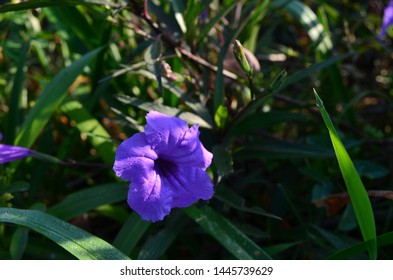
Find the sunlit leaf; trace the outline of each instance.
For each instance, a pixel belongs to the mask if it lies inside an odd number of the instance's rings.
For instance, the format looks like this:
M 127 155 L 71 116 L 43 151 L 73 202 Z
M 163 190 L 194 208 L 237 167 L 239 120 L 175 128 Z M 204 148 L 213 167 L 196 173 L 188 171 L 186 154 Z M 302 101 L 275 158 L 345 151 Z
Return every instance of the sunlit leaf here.
M 317 105 L 319 107 L 325 124 L 328 129 L 331 140 L 334 148 L 341 172 L 345 182 L 359 225 L 363 237 L 368 247 L 369 256 L 372 260 L 377 258 L 376 230 L 373 211 L 371 205 L 367 192 L 357 172 L 353 163 L 340 139 L 340 138 L 321 100 L 316 91 L 314 91 Z
M 79 228 L 43 212 L 36 210 L 23 210 L 12 208 L 0 208 L 0 222 L 16 224 L 27 227 L 32 230 L 36 231 L 50 239 L 68 251 L 79 259 L 90 260 L 127 260 L 129 258 L 105 241 Z

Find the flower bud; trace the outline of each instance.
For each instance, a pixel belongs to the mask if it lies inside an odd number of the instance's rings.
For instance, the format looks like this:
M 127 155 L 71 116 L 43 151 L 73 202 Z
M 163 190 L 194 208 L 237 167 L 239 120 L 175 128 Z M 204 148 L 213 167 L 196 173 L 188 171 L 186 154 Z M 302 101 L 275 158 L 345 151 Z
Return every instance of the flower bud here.
M 249 62 L 245 53 L 246 50 L 245 49 L 238 40 L 235 40 L 233 46 L 233 51 L 235 58 L 237 61 L 242 70 L 243 70 L 249 79 L 251 79 L 253 75 L 253 70 L 250 66 Z

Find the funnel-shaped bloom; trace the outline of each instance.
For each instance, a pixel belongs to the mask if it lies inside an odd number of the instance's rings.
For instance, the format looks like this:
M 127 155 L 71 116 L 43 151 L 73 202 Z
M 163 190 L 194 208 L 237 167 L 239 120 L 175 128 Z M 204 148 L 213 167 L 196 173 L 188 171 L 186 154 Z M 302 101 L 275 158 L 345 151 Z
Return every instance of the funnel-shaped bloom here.
M 387 33 L 387 29 L 393 24 L 393 0 L 391 0 L 388 5 L 384 10 L 383 20 L 381 32 L 379 36 L 379 38 L 383 38 L 386 34 Z
M 31 155 L 31 150 L 27 148 L 16 146 L 1 144 L 0 145 L 0 164 L 1 164 L 17 160 L 22 159 Z M 2 135 L 0 132 L 0 140 L 2 139 Z
M 213 184 L 205 170 L 211 164 L 212 154 L 204 148 L 199 139 L 199 126 L 195 125 L 189 128 L 186 122 L 178 118 L 151 111 L 146 116 L 147 124 L 144 132 L 135 134 L 120 145 L 117 150 L 113 169 L 118 177 L 131 181 L 128 196 L 128 205 L 141 215 L 142 219 L 155 222 L 161 220 L 170 213 L 171 208 L 189 206 L 200 199 L 207 200 L 213 196 Z

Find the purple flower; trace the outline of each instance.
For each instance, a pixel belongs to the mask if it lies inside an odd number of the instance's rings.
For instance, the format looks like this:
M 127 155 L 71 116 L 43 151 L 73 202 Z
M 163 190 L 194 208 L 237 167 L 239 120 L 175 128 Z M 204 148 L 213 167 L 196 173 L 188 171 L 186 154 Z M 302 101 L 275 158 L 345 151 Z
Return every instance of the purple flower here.
M 385 9 L 384 12 L 382 28 L 380 33 L 379 38 L 381 39 L 386 35 L 388 27 L 393 24 L 393 0 L 391 0 L 388 5 Z
M 31 150 L 27 148 L 16 146 L 1 144 L 0 145 L 0 164 L 1 164 L 17 160 L 22 159 L 31 155 Z M 0 132 L 0 140 L 2 139 L 2 135 Z
M 212 154 L 204 148 L 199 139 L 199 125 L 195 125 L 189 128 L 186 122 L 178 118 L 162 114 L 151 110 L 146 116 L 147 124 L 144 132 L 135 134 L 120 145 L 117 150 L 113 168 L 117 176 L 123 179 L 131 181 L 128 196 L 128 203 L 131 208 L 140 214 L 143 219 L 154 222 L 161 220 L 170 213 L 171 208 L 189 206 L 200 199 L 207 200 L 214 196 L 213 184 L 205 170 L 211 164 Z

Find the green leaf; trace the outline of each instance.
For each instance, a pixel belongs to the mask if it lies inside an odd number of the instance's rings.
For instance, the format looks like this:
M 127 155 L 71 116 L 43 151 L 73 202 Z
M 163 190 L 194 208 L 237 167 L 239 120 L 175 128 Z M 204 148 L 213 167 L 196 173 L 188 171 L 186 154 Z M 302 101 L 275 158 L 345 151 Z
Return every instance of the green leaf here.
M 63 200 L 48 209 L 48 212 L 53 215 L 64 220 L 68 220 L 82 214 L 92 210 L 102 205 L 106 204 L 110 204 L 126 200 L 127 196 L 128 189 L 125 183 L 110 183 L 81 190 L 73 193 L 68 196 Z
M 338 230 L 346 232 L 348 232 L 355 229 L 358 229 L 358 224 L 355 212 L 354 211 L 352 204 L 347 204 L 343 213 L 340 219 L 338 226 Z
M 21 259 L 25 251 L 28 240 L 29 234 L 27 229 L 23 227 L 18 227 L 12 236 L 10 247 L 10 253 L 13 259 L 17 260 Z
M 332 65 L 354 54 L 350 53 L 345 53 L 347 54 L 343 54 L 331 57 L 313 65 L 305 69 L 288 76 L 283 84 L 280 88 L 280 90 L 282 90 L 290 85 L 294 84 L 305 78 L 315 74 L 316 73 L 322 70 L 327 68 Z
M 7 188 L 7 191 L 11 193 L 18 192 L 20 192 L 27 191 L 30 187 L 29 183 L 28 183 L 24 181 L 15 181 L 10 184 L 9 188 Z M 0 189 L 1 191 L 1 187 Z
M 364 252 L 369 249 L 369 245 L 367 245 L 367 242 L 361 242 L 357 244 L 338 251 L 328 257 L 327 259 L 338 260 L 347 260 L 354 256 L 355 256 Z M 393 244 L 393 232 L 388 232 L 377 237 L 376 242 L 378 247 L 382 247 L 384 246 Z
M 216 191 L 215 196 L 217 199 L 222 201 L 232 207 L 238 210 L 246 212 L 264 216 L 270 217 L 275 219 L 282 220 L 282 218 L 270 213 L 259 207 L 253 206 L 255 207 L 249 207 L 245 206 L 245 202 L 244 198 L 241 197 L 230 189 L 228 188 L 217 188 Z
M 243 136 L 248 134 L 248 133 L 269 128 L 271 126 L 280 123 L 307 121 L 307 117 L 303 114 L 299 113 L 293 113 L 285 111 L 271 111 L 269 112 L 256 112 L 248 115 L 242 118 L 235 123 L 230 126 L 228 131 L 226 137 L 229 140 L 237 136 Z
M 171 219 L 167 226 L 157 234 L 146 242 L 139 253 L 138 258 L 140 260 L 150 260 L 159 259 L 166 251 L 169 247 L 175 240 L 177 236 L 183 229 L 186 224 L 187 220 L 181 212 L 177 212 L 171 215 Z
M 288 74 L 286 70 L 284 69 L 280 71 L 274 79 L 272 83 L 270 84 L 269 88 L 269 92 L 274 92 L 279 91 L 285 82 Z
M 232 156 L 228 150 L 225 146 L 221 144 L 222 145 L 217 145 L 213 147 L 213 161 L 215 168 L 216 166 L 218 176 L 221 178 L 229 174 L 233 171 L 233 163 Z
M 45 236 L 65 249 L 79 259 L 88 260 L 129 260 L 129 258 L 105 241 L 79 228 L 43 212 L 36 210 L 23 210 L 12 208 L 0 208 L 0 222 L 15 224 L 27 227 Z
M 216 111 L 214 117 L 215 122 L 218 128 L 223 128 L 225 127 L 228 120 L 228 111 L 226 107 L 227 106 L 221 105 L 220 104 Z
M 300 242 L 293 242 L 289 243 L 285 243 L 274 245 L 269 246 L 265 248 L 265 251 L 271 256 L 275 256 L 291 248 L 300 244 L 302 243 Z
M 272 259 L 269 255 L 239 230 L 235 226 L 222 216 L 211 208 L 207 206 L 200 209 L 194 206 L 186 208 L 182 210 L 197 223 L 209 234 L 219 242 L 239 260 L 266 259 Z
M 146 111 L 154 110 L 168 115 L 175 116 L 186 121 L 190 124 L 198 124 L 202 127 L 208 128 L 212 128 L 211 125 L 199 116 L 193 113 L 189 112 L 183 111 L 179 109 L 167 106 L 159 103 L 145 102 L 137 98 L 121 95 L 117 95 L 116 98 L 121 102 L 125 104 L 129 104 Z
M 71 48 L 76 47 L 80 50 L 84 50 L 93 49 L 101 44 L 99 43 L 102 33 L 100 33 L 100 26 L 94 25 L 94 22 L 89 21 L 86 15 L 87 10 L 71 6 L 65 6 L 61 7 L 53 7 L 45 10 L 45 14 L 51 14 L 47 18 L 52 18 L 51 23 L 55 25 L 64 32 L 64 37 L 69 38 L 67 41 L 67 47 Z M 64 51 L 63 55 L 67 57 Z M 105 44 L 106 42 L 102 43 Z
M 376 231 L 374 217 L 372 207 L 366 190 L 356 170 L 354 165 L 341 141 L 339 136 L 324 106 L 322 101 L 315 90 L 314 91 L 317 105 L 320 109 L 324 122 L 328 130 L 339 165 L 343 177 L 357 218 L 362 235 L 367 245 L 370 259 L 377 259 L 377 254 Z
M 255 144 L 250 144 L 246 146 L 240 148 L 236 150 L 233 154 L 234 158 L 243 160 L 248 159 L 256 159 L 275 158 L 279 159 L 300 158 L 319 158 L 334 157 L 333 151 L 320 146 L 289 142 L 290 141 L 282 141 L 278 140 L 274 141 L 268 140 L 262 140 Z
M 225 37 L 225 42 L 220 49 L 217 65 L 217 72 L 214 86 L 213 101 L 213 108 L 215 112 L 219 107 L 219 106 L 224 104 L 225 97 L 224 90 L 224 74 L 223 76 L 224 67 L 223 63 L 226 58 L 227 52 L 230 46 L 241 33 L 248 25 L 251 22 L 257 17 L 261 21 L 261 15 L 265 15 L 265 5 L 269 2 L 265 0 L 262 4 L 258 6 L 248 15 L 243 17 L 241 22 L 239 26 L 234 29 L 227 27 L 224 33 L 225 35 L 226 31 L 228 36 Z
M 127 220 L 129 216 L 130 209 L 128 207 L 124 207 L 125 203 L 124 199 L 123 198 L 123 203 L 115 204 L 117 205 L 110 204 L 106 204 L 99 206 L 98 207 L 94 209 L 94 214 L 101 215 L 110 219 L 120 224 L 124 224 Z
M 349 243 L 348 241 L 343 239 L 342 236 L 339 235 L 335 233 L 332 233 L 317 226 L 313 226 L 312 228 L 316 230 L 318 234 L 322 237 L 328 242 L 336 249 L 341 249 L 347 247 L 348 247 Z
M 284 0 L 277 0 L 272 2 L 272 7 L 281 7 L 284 9 L 290 14 L 304 26 L 311 40 L 317 45 L 316 49 L 321 52 L 325 53 L 331 50 L 333 46 L 332 42 L 329 36 L 325 32 L 323 26 L 318 19 L 316 15 L 308 6 L 301 2 L 296 0 L 290 0 L 292 1 Z
M 161 26 L 165 26 L 165 31 L 172 36 L 175 37 L 183 33 L 176 19 L 176 17 L 172 9 L 169 11 L 167 11 L 167 7 L 169 8 L 167 4 L 169 4 L 168 2 L 150 1 L 146 1 L 147 12 L 150 14 L 153 13 L 159 21 L 161 25 Z
M 29 51 L 30 44 L 31 43 L 27 42 L 21 45 L 20 56 L 17 67 L 17 70 L 14 77 L 12 88 L 10 95 L 9 109 L 8 116 L 7 124 L 5 132 L 4 141 L 5 143 L 12 144 L 14 140 L 17 130 L 22 123 L 23 119 L 23 105 L 22 101 L 24 92 L 23 94 L 25 75 L 26 70 L 27 72 L 26 61 Z
M 170 1 L 174 11 L 174 15 L 179 26 L 183 33 L 184 35 L 187 31 L 187 29 L 185 21 L 183 14 L 185 10 L 184 6 L 183 5 L 183 1 L 178 0 L 177 0 Z
M 383 177 L 389 174 L 389 170 L 383 166 L 376 163 L 371 162 L 369 161 L 359 160 L 354 162 L 357 171 L 358 171 L 360 176 L 363 176 L 369 179 L 378 179 Z
M 84 55 L 70 66 L 60 71 L 49 84 L 48 84 L 40 95 L 34 107 L 28 113 L 21 129 L 15 140 L 15 145 L 26 147 L 31 147 L 31 146 L 39 135 L 49 120 L 52 114 L 58 107 L 65 97 L 68 89 L 76 78 L 82 71 L 84 67 L 90 63 L 95 58 L 99 52 L 103 50 L 103 46 Z
M 115 6 L 119 6 L 119 4 L 116 4 L 111 1 L 97 0 L 57 0 L 59 1 L 53 0 L 31 0 L 29 1 L 25 1 L 17 3 L 10 3 L 4 4 L 0 6 L 0 13 L 23 10 L 40 8 L 44 7 L 61 6 L 66 6 L 87 5 L 95 5 L 110 6 L 114 7 Z
M 216 14 L 214 18 L 210 19 L 206 24 L 206 26 L 202 29 L 200 34 L 198 37 L 197 41 L 197 45 L 200 45 L 201 43 L 206 37 L 212 28 L 224 17 L 232 10 L 236 7 L 237 2 L 236 1 L 232 1 L 225 5 L 217 14 Z
M 199 116 L 208 124 L 207 128 L 213 127 L 213 121 L 208 109 L 200 102 L 190 97 L 188 93 L 185 92 L 180 88 L 176 86 L 165 78 L 162 76 L 162 81 L 163 87 L 171 91 L 174 95 L 183 100 L 185 104 L 189 107 Z M 152 80 L 156 79 L 154 75 L 148 71 L 142 70 L 130 70 L 131 73 L 142 75 Z
M 138 242 L 143 236 L 143 235 L 151 224 L 151 223 L 145 221 L 141 219 L 139 215 L 134 211 L 129 217 L 120 230 L 113 242 L 113 245 L 127 255 L 129 255 L 135 247 Z
M 161 95 L 162 95 L 162 69 L 161 64 L 160 57 L 162 53 L 161 48 L 161 41 L 157 39 L 147 48 L 145 52 L 144 59 L 150 72 L 154 73 L 155 76 L 158 83 L 158 90 Z
M 81 103 L 75 100 L 67 99 L 66 98 L 66 102 L 61 106 L 60 110 L 66 114 L 70 119 L 75 122 L 77 130 L 78 129 L 82 135 L 83 134 L 87 135 L 87 139 L 91 144 L 97 151 L 99 156 L 103 159 L 105 163 L 112 164 L 114 160 L 116 148 L 111 140 L 111 136 L 101 124 L 98 120 L 91 116 L 89 112 L 84 107 Z

